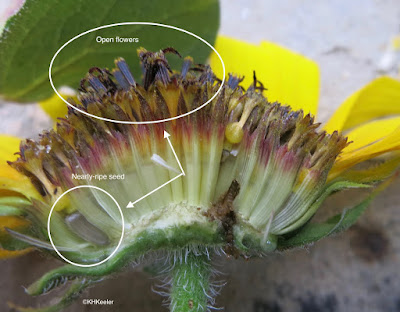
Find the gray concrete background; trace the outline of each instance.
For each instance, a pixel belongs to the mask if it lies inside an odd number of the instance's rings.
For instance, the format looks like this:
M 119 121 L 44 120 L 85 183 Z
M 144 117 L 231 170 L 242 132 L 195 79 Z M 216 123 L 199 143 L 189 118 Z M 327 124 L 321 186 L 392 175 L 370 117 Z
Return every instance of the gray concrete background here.
M 226 311 L 272 312 L 289 311 L 311 312 L 316 311 L 386 311 L 391 312 L 400 311 L 400 206 L 399 180 L 377 197 L 356 225 L 345 233 L 325 239 L 309 248 L 269 256 L 264 259 L 247 261 L 218 259 L 219 269 L 226 274 L 220 277 L 228 282 L 217 301 L 217 305 L 225 307 Z M 324 121 L 347 96 L 378 75 L 379 66 L 391 38 L 400 32 L 400 2 L 396 0 L 352 0 L 314 1 L 310 0 L 274 1 L 235 1 L 221 0 L 221 33 L 257 44 L 261 40 L 272 40 L 319 62 L 321 73 L 320 120 Z M 82 298 L 94 298 L 111 299 L 115 302 L 112 307 L 84 306 L 79 301 L 65 311 L 167 311 L 160 307 L 162 299 L 151 291 L 151 286 L 156 282 L 143 273 L 132 271 L 103 282 L 83 294 Z M 0 268 L 0 311 L 7 311 L 5 302 L 9 300 L 25 304 L 34 304 L 38 302 L 24 294 L 22 286 L 26 286 L 50 268 L 60 264 L 56 261 L 38 254 L 32 254 L 18 259 L 4 261 Z M 35 106 L 18 106 L 1 102 L 0 107 L 0 132 L 28 137 L 51 124 L 46 115 Z M 358 195 L 352 191 L 332 196 L 324 205 L 320 214 L 328 214 L 355 201 Z M 392 75 L 397 75 L 396 64 L 386 72 Z M 44 296 L 40 301 L 50 300 L 52 296 Z

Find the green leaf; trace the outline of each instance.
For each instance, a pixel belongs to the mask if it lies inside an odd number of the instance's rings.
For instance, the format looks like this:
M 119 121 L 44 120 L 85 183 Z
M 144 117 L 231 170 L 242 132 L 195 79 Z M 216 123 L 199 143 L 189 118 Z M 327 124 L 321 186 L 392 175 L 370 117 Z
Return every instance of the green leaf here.
M 342 231 L 348 228 L 356 222 L 356 221 L 377 194 L 376 190 L 360 203 L 354 207 L 349 209 L 345 209 L 342 213 L 334 216 L 322 223 L 307 223 L 302 227 L 293 235 L 290 236 L 286 235 L 279 237 L 278 242 L 278 249 L 282 250 L 302 246 L 313 243 L 325 237 Z M 357 184 L 342 181 L 332 184 L 322 195 L 323 200 L 334 191 L 337 191 L 344 188 L 352 187 L 356 187 Z M 315 209 L 309 209 L 313 211 L 314 214 L 316 209 Z M 322 202 L 319 198 L 317 201 Z M 361 183 L 361 185 L 357 187 L 363 187 Z M 346 183 L 348 187 L 345 187 Z
M 96 0 L 89 1 L 81 0 L 65 0 L 61 1 L 43 0 L 27 0 L 20 12 L 9 20 L 0 39 L 0 94 L 7 99 L 22 102 L 43 100 L 53 94 L 48 78 L 48 70 L 51 59 L 55 53 L 64 43 L 84 31 L 107 24 L 129 21 L 152 21 L 185 29 L 198 35 L 210 43 L 214 44 L 219 22 L 219 5 L 217 0 L 151 0 L 147 1 L 133 0 L 112 0 L 108 1 Z M 211 51 L 209 47 L 194 37 L 175 30 L 154 26 L 130 25 L 102 29 L 83 36 L 66 46 L 56 58 L 52 71 L 55 86 L 67 85 L 76 88 L 88 69 L 95 66 L 113 68 L 115 58 L 124 57 L 130 66 L 136 79 L 142 77 L 135 49 L 141 46 L 154 51 L 171 46 L 178 50 L 182 56 L 192 55 L 196 63 L 204 63 Z M 139 43 L 114 43 L 102 44 L 96 42 L 96 36 L 109 37 L 139 37 Z M 172 67 L 179 65 L 178 57 L 171 56 Z

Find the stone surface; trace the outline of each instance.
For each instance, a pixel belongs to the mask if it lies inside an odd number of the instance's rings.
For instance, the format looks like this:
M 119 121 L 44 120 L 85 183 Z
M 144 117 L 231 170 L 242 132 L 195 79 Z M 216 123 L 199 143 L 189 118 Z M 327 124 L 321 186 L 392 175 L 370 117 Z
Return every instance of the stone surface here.
M 400 181 L 397 181 L 376 198 L 356 226 L 344 233 L 324 240 L 308 248 L 269 256 L 264 259 L 250 261 L 218 259 L 219 269 L 225 273 L 221 278 L 228 282 L 217 301 L 217 306 L 224 306 L 226 311 L 272 312 L 289 311 L 309 312 L 318 311 L 375 311 L 390 312 L 400 311 L 400 234 L 399 193 Z M 236 1 L 222 0 L 221 5 L 222 16 L 220 33 L 255 43 L 263 39 L 276 42 L 316 60 L 321 67 L 321 105 L 319 111 L 319 119 L 324 121 L 347 96 L 378 75 L 377 66 L 391 37 L 399 31 L 400 17 L 400 6 L 398 0 L 354 0 L 314 1 L 310 0 L 274 1 Z M 167 311 L 161 307 L 162 299 L 150 290 L 157 281 L 140 272 L 132 271 L 101 283 L 83 293 L 82 298 L 114 299 L 114 306 L 85 306 L 79 301 L 65 311 Z M 2 262 L 0 270 L 0 311 L 7 311 L 6 300 L 25 305 L 49 301 L 51 296 L 33 299 L 24 294 L 22 286 L 27 286 L 50 268 L 62 264 L 55 260 L 35 254 Z M 2 103 L 0 107 L 0 132 L 29 137 L 51 123 L 36 105 L 18 106 Z M 324 204 L 322 214 L 350 204 L 353 194 L 348 192 L 333 196 Z

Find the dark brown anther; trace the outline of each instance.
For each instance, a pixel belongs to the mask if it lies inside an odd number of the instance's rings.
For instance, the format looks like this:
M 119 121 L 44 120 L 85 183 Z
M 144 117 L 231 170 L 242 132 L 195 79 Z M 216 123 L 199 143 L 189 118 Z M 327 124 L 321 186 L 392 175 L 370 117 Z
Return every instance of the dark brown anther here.
M 264 85 L 258 80 L 257 79 L 255 70 L 253 70 L 253 82 L 251 86 L 250 86 L 248 90 L 252 90 L 257 91 L 257 90 L 262 92 L 268 89 L 264 87 Z
M 188 111 L 185 100 L 182 93 L 180 93 L 178 101 L 177 110 L 177 114 L 179 115 L 186 114 Z
M 154 114 L 150 106 L 146 100 L 140 93 L 135 90 L 137 96 L 140 103 L 140 111 L 142 118 L 143 121 L 154 120 Z
M 53 155 L 45 155 L 42 162 L 43 171 L 46 176 L 46 177 L 53 185 L 58 186 L 60 185 L 57 179 L 57 175 L 56 172 L 54 168 L 61 168 L 65 166 L 64 164 Z
M 155 90 L 156 104 L 156 110 L 158 113 L 159 120 L 160 119 L 164 119 L 169 118 L 171 117 L 169 109 L 165 100 L 158 88 L 156 86 Z
M 144 64 L 144 77 L 143 86 L 146 91 L 149 87 L 153 84 L 156 79 L 157 75 L 160 71 L 163 65 L 159 65 L 163 63 L 160 62 L 159 64 Z M 161 75 L 158 75 L 158 77 L 161 77 L 162 81 L 169 81 L 169 77 L 168 70 L 163 69 Z M 162 75 L 168 75 L 168 77 L 164 76 Z
M 103 70 L 98 67 L 93 67 L 89 69 L 88 72 L 90 74 L 95 75 L 93 74 L 97 72 L 99 74 L 98 76 L 103 74 Z
M 138 113 L 137 113 L 133 107 L 132 106 L 131 111 L 132 115 L 134 119 L 134 121 L 140 121 L 140 118 Z
M 11 163 L 13 162 L 8 162 L 8 164 L 12 166 L 12 167 L 20 172 L 29 178 L 32 184 L 39 193 L 41 196 L 45 197 L 50 194 L 46 187 L 38 177 L 34 174 L 25 168 L 25 167 L 22 163 L 19 167 L 17 163 L 18 162 Z
M 168 48 L 165 48 L 161 50 L 164 54 L 171 53 L 177 55 L 181 58 L 182 58 L 182 57 L 177 50 L 171 47 L 166 47 Z
M 138 49 L 138 55 L 141 61 L 144 78 L 143 81 L 143 86 L 146 91 L 156 80 L 160 80 L 165 86 L 171 81 L 170 74 L 172 71 L 166 59 L 163 51 L 155 52 L 157 53 L 150 52 L 143 48 Z
M 191 68 L 191 70 L 195 71 L 204 72 L 202 71 L 206 70 L 207 65 L 203 64 L 195 64 L 195 66 Z
M 213 76 L 213 80 L 214 80 L 221 84 L 222 83 L 222 79 L 219 78 L 214 75 Z
M 113 117 L 114 119 L 124 121 L 129 121 L 130 119 L 129 117 L 120 106 L 115 103 L 112 103 L 112 109 L 115 115 Z

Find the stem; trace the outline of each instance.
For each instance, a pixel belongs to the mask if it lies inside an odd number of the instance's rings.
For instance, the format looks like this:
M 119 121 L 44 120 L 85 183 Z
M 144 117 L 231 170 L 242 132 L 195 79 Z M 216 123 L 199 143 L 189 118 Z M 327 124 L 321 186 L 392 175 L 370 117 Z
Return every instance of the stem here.
M 211 275 L 211 268 L 209 255 L 200 251 L 187 250 L 183 250 L 181 256 L 174 259 L 173 267 L 171 272 L 172 278 L 170 293 L 170 312 L 199 312 L 208 310 L 209 295 L 210 289 L 209 279 Z

